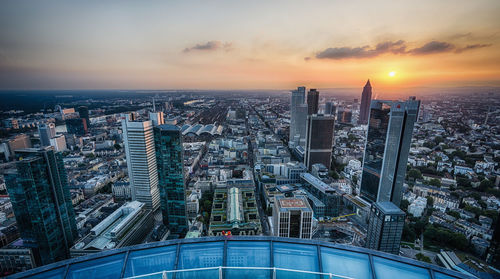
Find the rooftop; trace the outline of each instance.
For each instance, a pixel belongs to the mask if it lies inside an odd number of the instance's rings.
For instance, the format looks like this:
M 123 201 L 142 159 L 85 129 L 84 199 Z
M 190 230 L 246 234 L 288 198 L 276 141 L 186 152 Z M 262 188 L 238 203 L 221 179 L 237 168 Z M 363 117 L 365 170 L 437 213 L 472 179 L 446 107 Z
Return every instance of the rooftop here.
M 59 262 L 13 275 L 9 278 L 163 278 L 173 278 L 174 273 L 179 278 L 257 278 L 339 278 L 380 279 L 389 278 L 440 279 L 467 278 L 467 276 L 441 267 L 394 255 L 358 247 L 335 244 L 327 242 L 301 239 L 257 236 L 234 236 L 230 237 L 215 237 L 174 240 L 144 244 L 116 249 Z

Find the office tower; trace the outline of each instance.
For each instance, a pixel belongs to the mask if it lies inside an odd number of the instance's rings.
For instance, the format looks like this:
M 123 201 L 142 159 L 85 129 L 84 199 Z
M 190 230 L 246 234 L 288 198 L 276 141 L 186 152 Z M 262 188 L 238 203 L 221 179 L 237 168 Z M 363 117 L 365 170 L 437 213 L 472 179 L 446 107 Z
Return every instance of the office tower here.
M 316 114 L 318 113 L 319 105 L 319 91 L 318 91 L 315 89 L 310 89 L 308 92 L 307 96 L 308 114 L 309 115 Z
M 128 174 L 132 192 L 132 200 L 136 200 L 146 204 L 145 208 L 155 210 L 159 208 L 160 200 L 158 186 L 158 177 L 154 143 L 153 126 L 152 121 L 134 121 L 135 117 L 127 115 L 122 121 L 122 128 L 127 162 Z
M 302 196 L 290 197 L 286 197 L 282 195 L 276 195 L 273 207 L 273 220 L 274 234 L 275 236 L 297 238 L 312 239 L 312 222 L 313 212 L 306 198 Z
M 305 138 L 305 127 L 306 119 L 303 113 L 304 111 L 305 91 L 305 87 L 298 87 L 297 90 L 293 90 L 291 93 L 290 114 L 290 126 L 289 141 L 293 141 L 296 135 L 300 135 L 302 139 Z M 307 110 L 306 113 L 307 116 Z
M 390 101 L 372 100 L 363 165 L 363 170 L 361 184 L 361 197 L 371 202 L 377 202 L 390 201 L 399 206 L 402 194 L 402 188 L 406 172 L 408 156 L 414 124 L 417 118 L 420 101 L 412 98 L 405 102 L 401 101 Z
M 366 125 L 368 122 L 369 115 L 370 111 L 370 107 L 372 95 L 372 88 L 369 80 L 368 80 L 362 91 L 361 103 L 360 107 L 359 124 Z
M 325 105 L 325 109 L 324 114 L 330 115 L 334 115 L 335 113 L 335 107 L 332 102 L 326 102 Z
M 88 107 L 84 106 L 81 106 L 77 108 L 77 110 L 79 114 L 80 118 L 85 119 L 86 125 L 87 128 L 91 127 L 90 126 L 89 112 Z
M 405 220 L 405 213 L 397 206 L 391 202 L 377 202 L 372 204 L 369 220 L 366 242 L 366 248 L 377 250 L 398 255 L 399 254 L 400 244 L 402 234 Z
M 47 264 L 68 258 L 69 250 L 77 236 L 75 217 L 68 185 L 67 176 L 61 154 L 54 152 L 51 146 L 39 149 L 31 148 L 16 151 L 17 160 L 16 165 L 16 171 L 6 175 L 6 182 L 10 199 L 13 207 L 18 227 L 22 238 L 26 241 L 35 243 L 36 251 L 38 251 L 37 260 L 42 264 Z
M 304 163 L 310 171 L 312 167 L 315 163 L 320 163 L 330 169 L 331 164 L 331 158 L 333 143 L 334 121 L 334 117 L 330 115 L 318 115 L 314 114 L 307 117 L 306 136 Z
M 164 113 L 162 112 L 150 112 L 149 114 L 149 118 L 152 122 L 154 127 L 155 126 L 158 126 L 164 124 L 165 124 L 164 119 Z
M 155 145 L 158 174 L 158 186 L 160 193 L 160 202 L 163 219 L 163 223 L 168 226 L 172 234 L 185 234 L 188 229 L 188 225 L 186 211 L 186 194 L 184 176 L 184 170 L 182 136 L 180 129 L 176 126 L 167 124 L 163 124 L 154 128 L 154 141 Z
M 80 136 L 84 136 L 87 132 L 87 120 L 83 118 L 75 118 L 71 119 L 65 119 L 67 131 L 70 134 L 72 134 Z
M 38 127 L 38 131 L 40 139 L 40 142 L 41 146 L 50 146 L 50 139 L 54 137 L 56 133 L 55 128 L 55 124 L 53 123 L 50 123 L 46 124 L 40 124 Z

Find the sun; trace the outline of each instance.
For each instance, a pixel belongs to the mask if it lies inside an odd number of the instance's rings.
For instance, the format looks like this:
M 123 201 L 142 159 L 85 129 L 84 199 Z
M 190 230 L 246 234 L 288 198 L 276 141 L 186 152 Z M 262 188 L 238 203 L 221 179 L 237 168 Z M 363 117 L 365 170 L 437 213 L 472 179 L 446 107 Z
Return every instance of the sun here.
M 396 74 L 396 72 L 394 71 L 392 71 L 387 74 L 391 77 L 394 77 Z

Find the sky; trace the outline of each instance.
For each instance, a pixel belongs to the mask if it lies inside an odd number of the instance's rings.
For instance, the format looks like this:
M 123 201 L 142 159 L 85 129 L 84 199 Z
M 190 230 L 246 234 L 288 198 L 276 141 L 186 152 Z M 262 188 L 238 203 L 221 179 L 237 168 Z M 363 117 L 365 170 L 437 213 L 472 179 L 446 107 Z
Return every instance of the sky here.
M 361 88 L 369 77 L 374 88 L 486 86 L 500 86 L 500 0 L 425 0 L 385 1 L 381 0 L 361 1 L 354 0 L 220 1 L 157 1 L 151 0 L 137 1 L 119 0 L 53 1 L 1 0 L 0 5 L 0 89 L 246 89 L 288 89 L 302 85 L 320 88 Z

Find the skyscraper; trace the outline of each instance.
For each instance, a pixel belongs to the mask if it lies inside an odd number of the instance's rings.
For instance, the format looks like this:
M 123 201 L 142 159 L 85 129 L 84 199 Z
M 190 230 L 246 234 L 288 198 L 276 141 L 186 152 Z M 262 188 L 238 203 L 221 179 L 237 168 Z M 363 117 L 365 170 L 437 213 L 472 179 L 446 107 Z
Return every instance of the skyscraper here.
M 319 115 L 315 114 L 307 117 L 306 136 L 306 141 L 304 163 L 310 171 L 312 166 L 317 163 L 321 163 L 329 169 L 331 164 L 331 158 L 333 143 L 334 121 L 334 116 L 330 115 Z
M 372 89 L 369 79 L 363 89 L 362 93 L 360 109 L 359 122 L 357 123 L 365 125 L 368 123 L 372 94 Z
M 366 248 L 377 250 L 398 255 L 399 254 L 400 244 L 402 234 L 405 221 L 405 213 L 396 205 L 390 202 L 378 202 L 372 204 L 369 220 L 366 242 Z
M 149 118 L 152 122 L 154 127 L 160 125 L 165 124 L 164 119 L 164 113 L 162 112 L 150 112 L 149 114 Z
M 310 89 L 308 92 L 307 96 L 308 114 L 309 115 L 316 114 L 318 113 L 319 105 L 319 91 L 318 91 L 315 89 Z
M 417 118 L 420 102 L 413 97 L 406 102 L 398 101 L 389 101 L 373 100 L 371 106 L 370 117 L 365 148 L 362 178 L 361 183 L 361 197 L 371 202 L 377 202 L 390 201 L 399 206 L 401 200 L 403 183 L 405 176 L 409 150 L 411 141 L 414 124 Z
M 324 114 L 330 115 L 334 115 L 335 113 L 335 107 L 332 102 L 326 102 L 325 105 L 325 109 Z
M 16 171 L 6 175 L 7 188 L 21 236 L 26 241 L 36 243 L 35 248 L 37 261 L 43 265 L 69 258 L 69 250 L 77 236 L 77 231 L 74 211 L 68 185 L 67 176 L 61 154 L 55 153 L 51 146 L 39 149 L 31 148 L 16 151 L 17 160 L 16 165 Z
M 188 226 L 186 211 L 186 197 L 184 175 L 183 148 L 182 143 L 182 135 L 180 129 L 176 126 L 167 124 L 163 124 L 154 128 L 154 137 L 158 174 L 161 210 L 164 224 L 169 227 L 170 231 L 174 234 L 183 234 L 187 232 Z
M 53 123 L 49 123 L 47 124 L 42 124 L 38 125 L 38 131 L 40 139 L 41 146 L 50 146 L 50 139 L 54 137 L 56 133 L 55 128 L 55 124 Z
M 290 114 L 290 132 L 289 141 L 292 142 L 296 135 L 300 135 L 300 139 L 305 139 L 305 131 L 307 112 L 307 107 L 304 103 L 305 99 L 305 87 L 298 87 L 297 90 L 293 90 L 291 95 Z
M 87 128 L 91 126 L 90 125 L 89 112 L 88 107 L 84 106 L 81 106 L 77 108 L 77 110 L 79 114 L 80 118 L 85 119 Z
M 155 210 L 159 208 L 160 200 L 158 186 L 158 177 L 154 143 L 153 128 L 152 121 L 135 121 L 131 120 L 131 116 L 127 115 L 122 121 L 122 126 L 128 171 L 129 178 L 132 192 L 132 200 L 136 200 L 146 204 L 146 209 L 150 209 Z

